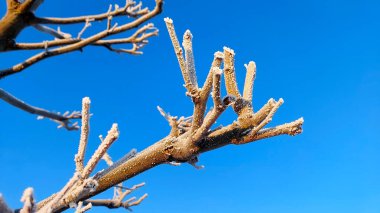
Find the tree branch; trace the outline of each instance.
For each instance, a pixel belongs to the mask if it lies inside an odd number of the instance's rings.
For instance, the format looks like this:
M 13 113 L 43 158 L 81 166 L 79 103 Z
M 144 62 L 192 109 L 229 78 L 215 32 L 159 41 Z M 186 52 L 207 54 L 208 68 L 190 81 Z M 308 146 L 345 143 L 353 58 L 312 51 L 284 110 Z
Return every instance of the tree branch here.
M 148 24 L 138 29 L 135 33 L 130 36 L 126 38 L 112 39 L 102 39 L 95 42 L 89 45 L 108 47 L 112 45 L 123 44 L 144 44 L 148 43 L 148 38 L 158 35 L 158 31 L 153 24 Z M 27 50 L 46 49 L 46 47 L 50 48 L 60 46 L 77 43 L 83 40 L 82 38 L 63 38 L 63 39 L 47 41 L 43 42 L 33 43 L 16 43 L 6 51 L 23 50 Z
M 9 208 L 4 199 L 1 193 L 0 196 L 0 212 L 5 213 L 13 213 L 13 211 Z
M 29 187 L 26 189 L 25 190 L 21 199 L 21 203 L 22 201 L 24 204 L 23 208 L 20 211 L 20 213 L 31 213 L 35 212 L 35 206 L 33 192 L 33 188 Z
M 0 98 L 11 105 L 12 105 L 22 110 L 30 113 L 35 114 L 41 116 L 38 118 L 48 118 L 54 121 L 60 125 L 59 127 L 63 127 L 67 129 L 68 130 L 76 130 L 79 128 L 77 124 L 78 123 L 72 123 L 72 119 L 79 119 L 81 118 L 81 114 L 75 111 L 74 111 L 70 114 L 66 113 L 62 115 L 61 115 L 57 113 L 50 112 L 44 109 L 32 106 L 17 98 L 12 95 L 4 90 L 0 88 Z
M 35 23 L 35 17 L 27 19 L 30 21 L 24 23 L 13 17 L 9 18 L 3 18 L 0 22 L 0 28 L 5 30 L 0 33 L 0 52 L 4 51 L 24 49 L 44 49 L 44 51 L 31 57 L 20 63 L 6 69 L 0 70 L 0 79 L 5 77 L 22 71 L 32 65 L 47 58 L 67 53 L 78 50 L 82 50 L 85 46 L 92 45 L 103 46 L 112 51 L 120 53 L 141 54 L 139 50 L 143 45 L 147 43 L 147 38 L 157 35 L 158 31 L 154 28 L 152 24 L 147 25 L 138 30 L 131 36 L 127 38 L 104 40 L 103 39 L 112 35 L 118 34 L 135 28 L 162 12 L 162 0 L 156 0 L 156 7 L 151 11 L 147 10 L 146 8 L 142 9 L 141 4 L 135 5 L 134 1 L 127 1 L 126 7 L 119 9 L 119 8 L 96 17 L 89 16 L 70 19 L 63 21 L 66 23 L 88 22 L 90 20 L 102 20 L 106 17 L 108 21 L 108 26 L 106 29 L 87 38 L 80 38 L 83 33 L 82 31 L 78 33 L 79 37 L 75 39 L 65 37 L 64 35 L 50 28 L 38 25 L 39 24 L 44 22 Z M 32 24 L 42 31 L 50 33 L 59 38 L 64 38 L 61 40 L 30 44 L 15 44 L 13 40 L 23 28 Z M 120 15 L 130 15 L 137 18 L 136 19 L 128 23 L 118 26 L 116 25 L 110 26 L 113 14 L 117 16 Z M 111 46 L 114 44 L 122 44 L 124 43 L 131 43 L 133 44 L 131 49 L 118 49 Z M 48 47 L 56 47 L 58 46 L 62 46 L 51 50 Z M 16 28 L 17 24 L 21 27 Z M 15 12 L 14 16 L 18 16 Z M 150 32 L 147 30 L 153 30 Z M 122 10 L 125 12 L 120 12 Z
M 225 54 L 230 54 L 224 63 L 225 71 L 229 73 L 225 83 L 228 93 L 225 98 L 221 101 L 220 86 L 220 79 L 223 71 L 219 68 L 220 64 L 216 61 L 221 61 L 220 53 L 216 52 L 214 61 L 217 66 L 213 66 L 208 76 L 213 76 L 212 77 L 211 85 L 213 89 L 213 97 L 214 107 L 199 122 L 200 126 L 194 128 L 195 123 L 187 121 L 182 117 L 178 119 L 159 108 L 160 113 L 168 120 L 172 129 L 168 135 L 139 153 L 135 156 L 110 167 L 92 177 L 97 184 L 96 188 L 90 192 L 65 197 L 64 200 L 57 203 L 56 211 L 60 212 L 68 208 L 68 203 L 80 201 L 85 201 L 91 197 L 100 193 L 107 189 L 133 177 L 158 165 L 172 163 L 182 163 L 187 162 L 197 168 L 196 163 L 200 154 L 231 144 L 239 145 L 267 138 L 285 134 L 290 135 L 296 135 L 302 132 L 303 119 L 301 118 L 295 121 L 272 128 L 263 129 L 272 119 L 273 115 L 283 102 L 283 100 L 275 101 L 271 98 L 257 113 L 253 113 L 252 104 L 249 100 L 252 95 L 248 90 L 253 88 L 253 82 L 247 82 L 249 79 L 253 81 L 254 71 L 252 62 L 248 68 L 244 91 L 245 96 L 241 97 L 236 85 L 236 78 L 234 77 L 233 58 L 233 50 L 229 49 L 225 49 Z M 212 126 L 222 113 L 226 107 L 231 105 L 235 110 L 239 119 L 226 126 L 212 129 Z M 168 25 L 168 29 L 173 42 L 174 49 L 178 54 L 179 46 L 175 40 L 176 36 L 174 30 L 171 19 L 164 19 Z M 110 200 L 94 201 L 88 201 L 94 205 L 101 205 L 110 207 L 121 206 L 119 201 L 117 206 L 114 201 Z M 193 97 L 193 103 L 195 108 L 201 106 L 206 106 L 207 98 L 194 101 Z M 185 82 L 192 83 L 189 73 L 181 68 Z M 206 85 L 200 90 L 209 96 L 210 90 L 208 85 L 210 80 L 209 77 Z M 53 198 L 51 197 L 39 203 L 37 208 L 42 208 Z M 176 56 L 181 66 L 182 61 L 180 53 Z M 193 116 L 193 120 L 198 112 L 194 109 Z
M 90 100 L 88 97 L 84 97 L 82 101 L 82 122 L 80 140 L 77 154 L 75 157 L 76 168 L 76 172 L 81 173 L 83 172 L 83 168 L 84 156 L 85 154 L 88 141 L 89 133 L 89 129 L 90 109 Z
M 104 13 L 93 15 L 89 15 L 74 17 L 65 18 L 47 17 L 46 18 L 42 17 L 36 17 L 33 22 L 35 23 L 44 24 L 74 24 L 87 22 L 85 21 L 89 19 L 96 21 L 100 21 L 108 19 L 108 17 L 112 16 L 113 17 L 123 16 L 136 17 L 147 14 L 149 12 L 148 8 L 144 8 L 144 9 L 141 8 L 142 4 L 140 1 L 140 3 L 136 5 L 136 2 L 132 1 L 126 1 L 126 3 L 123 7 L 119 8 L 117 7 L 116 6 L 114 10 L 112 10 L 112 5 L 110 5 L 110 7 L 108 11 Z

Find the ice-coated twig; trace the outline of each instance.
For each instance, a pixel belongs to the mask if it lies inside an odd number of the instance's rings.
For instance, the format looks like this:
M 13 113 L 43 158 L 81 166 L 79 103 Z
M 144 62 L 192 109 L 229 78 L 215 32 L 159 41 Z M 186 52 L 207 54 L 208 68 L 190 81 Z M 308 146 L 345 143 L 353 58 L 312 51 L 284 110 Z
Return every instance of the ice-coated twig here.
M 13 211 L 9 208 L 4 199 L 2 194 L 0 194 L 0 209 L 2 213 L 13 213 Z
M 216 119 L 221 115 L 228 105 L 226 105 L 222 102 L 221 97 L 221 89 L 220 85 L 221 83 L 220 78 L 221 80 L 222 70 L 218 67 L 214 67 L 212 73 L 213 71 L 213 98 L 214 106 L 206 116 L 202 124 L 196 132 L 193 137 L 193 140 L 197 141 L 201 139 L 200 138 L 204 137 L 206 133 L 210 130 L 211 126 L 215 123 Z
M 235 67 L 234 62 L 235 52 L 231 49 L 227 47 L 224 47 L 224 72 L 226 91 L 227 89 L 228 94 L 235 96 L 237 98 L 241 97 L 240 96 L 240 95 L 237 85 L 235 73 Z
M 89 128 L 90 110 L 90 104 L 91 102 L 88 96 L 82 99 L 82 122 L 80 139 L 79 143 L 78 152 L 75 157 L 76 168 L 76 172 L 82 173 L 83 169 L 84 156 L 85 154 L 88 141 L 90 126 Z
M 86 200 L 85 203 L 91 203 L 93 207 L 94 206 L 103 206 L 111 209 L 116 208 L 122 207 L 131 210 L 130 207 L 135 206 L 141 203 L 147 196 L 147 194 L 145 194 L 137 200 L 133 201 L 137 198 L 133 197 L 123 202 L 124 198 L 132 192 L 137 189 L 145 185 L 145 183 L 141 183 L 141 184 L 134 185 L 134 186 L 128 189 L 126 189 L 119 194 L 120 193 L 115 194 L 113 198 L 111 199 L 100 199 L 92 200 L 94 199 Z
M 107 48 L 112 45 L 125 44 L 148 44 L 148 38 L 158 35 L 158 29 L 155 28 L 153 24 L 150 23 L 140 28 L 133 34 L 128 37 L 123 38 L 111 39 L 101 39 L 90 44 L 94 46 L 102 46 Z M 17 43 L 8 50 L 23 50 L 44 49 L 47 45 L 49 48 L 71 44 L 73 44 L 81 41 L 85 38 L 70 38 L 66 39 L 53 40 L 37 43 Z
M 198 84 L 196 74 L 194 58 L 193 54 L 192 41 L 192 37 L 193 37 L 190 31 L 191 30 L 186 30 L 185 34 L 184 32 L 182 47 L 183 45 L 185 52 L 186 65 L 186 69 L 190 79 L 191 83 L 194 87 L 194 88 L 198 88 Z
M 25 189 L 21 199 L 22 200 L 20 201 L 24 203 L 23 207 L 20 211 L 20 213 L 33 213 L 35 210 L 35 205 L 34 201 L 33 188 L 29 187 L 26 189 Z M 2 209 L 0 209 L 1 213 L 2 211 Z
M 187 90 L 189 95 L 193 95 L 195 91 L 196 93 L 197 87 L 192 82 L 192 78 L 187 68 L 185 60 L 183 55 L 183 51 L 178 40 L 174 27 L 172 19 L 168 18 L 165 18 L 164 20 L 166 24 L 169 34 L 171 40 L 177 57 L 184 81 L 185 81 L 185 86 Z
M 72 37 L 70 34 L 62 32 L 58 27 L 58 30 L 55 30 L 49 27 L 40 24 L 36 24 L 32 26 L 42 32 L 49 34 L 58 39 L 68 39 Z
M 86 179 L 87 178 L 88 178 L 91 173 L 92 172 L 99 161 L 106 152 L 108 149 L 112 144 L 118 138 L 119 134 L 118 128 L 117 124 L 113 124 L 106 137 L 99 146 L 90 159 L 87 164 L 84 168 L 82 173 L 81 174 L 82 178 Z
M 82 37 L 82 36 L 87 29 L 88 28 L 91 26 L 91 21 L 94 21 L 90 19 L 87 19 L 84 26 L 80 32 L 78 33 L 77 38 L 77 39 L 81 39 Z
M 247 73 L 246 74 L 245 82 L 244 87 L 243 97 L 246 101 L 251 102 L 252 102 L 253 94 L 253 88 L 254 82 L 256 75 L 256 66 L 255 62 L 251 61 L 247 64 L 249 65 L 245 65 Z
M 83 206 L 83 202 L 81 201 L 77 203 L 79 204 L 77 205 L 75 213 L 83 213 L 91 209 L 92 208 L 92 204 L 90 203 L 86 204 L 88 205 Z
M 48 111 L 44 109 L 40 108 L 30 105 L 23 101 L 17 98 L 4 90 L 0 88 L 0 99 L 22 110 L 39 116 L 39 118 L 43 118 L 45 117 L 50 119 L 54 121 L 60 125 L 60 126 L 65 128 L 68 130 L 77 130 L 79 127 L 75 124 L 77 123 L 72 123 L 72 120 L 81 118 L 81 114 L 75 111 L 70 114 L 66 114 L 62 115 Z

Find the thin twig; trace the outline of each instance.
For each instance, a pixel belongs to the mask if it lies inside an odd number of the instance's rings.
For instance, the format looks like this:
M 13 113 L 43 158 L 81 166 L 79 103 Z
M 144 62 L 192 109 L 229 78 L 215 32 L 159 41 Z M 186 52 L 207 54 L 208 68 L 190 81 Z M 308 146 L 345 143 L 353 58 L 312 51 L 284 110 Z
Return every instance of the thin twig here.
M 102 39 L 95 42 L 89 45 L 98 46 L 106 46 L 119 44 L 142 43 L 147 43 L 149 38 L 158 35 L 158 31 L 153 24 L 148 24 L 138 29 L 135 33 L 130 36 L 126 38 L 110 39 Z M 62 46 L 79 42 L 83 40 L 83 38 L 68 38 L 66 39 L 53 40 L 49 41 L 36 43 L 17 43 L 7 49 L 7 51 L 16 50 L 29 50 L 44 49 L 46 45 L 51 48 L 53 47 Z M 153 31 L 147 31 L 151 29 Z
M 67 33 L 64 33 L 59 30 L 57 31 L 49 27 L 42 25 L 38 24 L 34 24 L 36 25 L 33 25 L 33 27 L 40 31 L 51 35 L 55 37 L 55 38 L 62 39 L 67 39 L 71 38 L 71 35 Z
M 127 2 L 125 6 L 120 8 L 115 8 L 114 10 L 99 14 L 93 15 L 89 15 L 74 17 L 65 18 L 45 17 L 44 18 L 40 17 L 36 17 L 34 21 L 35 23 L 48 24 L 69 24 L 82 23 L 86 22 L 87 18 L 95 21 L 99 21 L 107 19 L 110 16 L 116 17 L 121 16 L 131 16 L 136 17 L 136 15 L 143 15 L 147 13 L 149 11 L 145 10 L 138 14 L 136 14 L 135 10 L 127 9 L 134 6 L 136 2 L 130 1 L 125 1 Z
M 233 50 L 227 47 L 224 47 L 224 72 L 226 89 L 228 93 L 238 98 L 240 97 L 240 94 L 237 86 L 235 73 L 234 58 L 235 54 Z
M 193 84 L 191 75 L 187 69 L 185 60 L 183 56 L 183 51 L 178 40 L 173 23 L 172 19 L 168 18 L 165 18 L 164 20 L 166 24 L 169 34 L 171 40 L 177 57 L 180 68 L 181 69 L 183 78 L 185 82 L 185 86 L 188 91 L 189 95 L 193 95 L 196 90 L 197 87 Z
M 118 128 L 117 124 L 113 124 L 106 137 L 99 146 L 92 156 L 83 170 L 83 172 L 81 174 L 82 178 L 86 179 L 86 177 L 87 179 L 99 161 L 106 152 L 108 149 L 112 144 L 118 138 L 119 134 Z
M 74 111 L 74 112 L 68 115 L 59 115 L 61 114 L 51 112 L 44 109 L 32 106 L 17 98 L 4 90 L 0 88 L 0 99 L 1 99 L 10 104 L 24 111 L 44 117 L 48 118 L 60 124 L 60 125 L 68 130 L 77 130 L 79 127 L 75 124 L 77 123 L 72 124 L 71 121 L 73 119 L 77 119 L 81 118 L 81 114 Z
M 90 106 L 90 100 L 88 97 L 84 97 L 82 101 L 82 122 L 80 140 L 78 150 L 78 152 L 75 157 L 76 168 L 76 172 L 82 173 L 83 169 L 83 163 L 87 145 L 88 142 L 89 132 Z
M 35 206 L 33 192 L 33 188 L 29 187 L 24 191 L 24 192 L 20 201 L 24 203 L 23 207 L 20 211 L 20 213 L 33 213 L 35 210 Z
M 193 54 L 192 41 L 192 37 L 193 37 L 190 31 L 191 30 L 186 30 L 185 34 L 184 32 L 182 47 L 183 46 L 185 51 L 186 65 L 186 69 L 189 76 L 191 82 L 194 88 L 198 88 L 198 84 L 196 74 L 194 58 Z

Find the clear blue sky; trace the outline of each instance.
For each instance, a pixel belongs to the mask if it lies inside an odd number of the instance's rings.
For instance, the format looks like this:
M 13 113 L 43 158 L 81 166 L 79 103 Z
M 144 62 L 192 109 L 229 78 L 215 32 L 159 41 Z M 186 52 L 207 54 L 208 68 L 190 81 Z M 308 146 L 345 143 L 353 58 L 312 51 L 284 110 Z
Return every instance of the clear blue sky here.
M 318 213 L 322 212 L 369 213 L 380 212 L 380 21 L 380 2 L 373 0 L 351 0 L 229 1 L 225 0 L 195 1 L 172 1 L 166 0 L 163 14 L 152 20 L 160 30 L 160 35 L 150 40 L 150 44 L 144 48 L 144 56 L 117 55 L 101 48 L 87 47 L 82 54 L 77 52 L 43 61 L 19 74 L 2 80 L 0 86 L 32 104 L 52 110 L 60 111 L 80 109 L 82 96 L 90 96 L 92 101 L 91 137 L 89 151 L 94 150 L 99 142 L 98 135 L 106 133 L 114 121 L 120 124 L 121 136 L 109 152 L 116 159 L 132 148 L 141 150 L 166 135 L 170 129 L 155 108 L 158 104 L 174 115 L 190 115 L 192 106 L 190 101 L 185 97 L 182 79 L 163 20 L 167 15 L 173 19 L 178 33 L 182 34 L 187 29 L 191 29 L 194 36 L 195 60 L 200 79 L 204 79 L 214 52 L 227 45 L 235 50 L 238 81 L 244 81 L 244 64 L 253 59 L 257 64 L 257 79 L 255 83 L 254 104 L 259 108 L 270 98 L 284 98 L 285 102 L 276 115 L 272 125 L 294 120 L 301 116 L 305 117 L 304 132 L 296 137 L 282 136 L 243 146 L 228 146 L 201 156 L 200 163 L 207 167 L 199 172 L 188 165 L 173 167 L 165 165 L 151 170 L 127 182 L 128 186 L 144 181 L 148 184 L 134 195 L 141 195 L 146 192 L 150 194 L 142 205 L 134 208 L 134 212 L 145 213 L 158 211 L 173 212 L 209 212 Z M 55 192 L 70 178 L 74 169 L 73 156 L 76 152 L 79 133 L 56 129 L 56 124 L 46 120 L 39 121 L 33 116 L 0 102 L 1 123 L 0 128 L 0 190 L 12 207 L 19 207 L 22 190 L 33 185 L 38 201 Z M 79 1 L 46 1 L 37 14 L 63 16 L 93 13 L 106 10 L 108 6 L 106 1 L 83 0 Z M 16 52 L 9 54 L 0 54 L 1 67 L 5 67 L 20 61 L 31 53 Z M 20 41 L 44 39 L 31 28 L 21 35 Z M 226 124 L 236 118 L 229 110 L 218 123 Z M 4 12 L 6 4 L 2 2 L 0 12 Z M 101 207 L 92 212 L 105 212 Z M 147 0 L 148 5 L 152 5 L 153 0 Z

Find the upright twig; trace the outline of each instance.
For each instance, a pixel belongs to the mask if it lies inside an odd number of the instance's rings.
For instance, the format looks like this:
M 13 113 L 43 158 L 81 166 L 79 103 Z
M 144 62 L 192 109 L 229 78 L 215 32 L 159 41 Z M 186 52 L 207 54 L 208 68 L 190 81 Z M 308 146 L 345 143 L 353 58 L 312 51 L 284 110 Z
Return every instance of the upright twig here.
M 33 188 L 29 187 L 28 187 L 24 192 L 21 199 L 21 202 L 25 203 L 24 204 L 23 208 L 20 211 L 20 213 L 33 213 L 35 210 L 35 206 L 33 194 Z
M 84 97 L 82 101 L 82 122 L 80 139 L 77 156 L 75 156 L 76 168 L 76 172 L 82 173 L 83 171 L 83 165 L 84 157 L 88 141 L 89 131 L 89 127 L 90 111 L 89 113 L 90 107 L 90 100 L 88 97 Z

